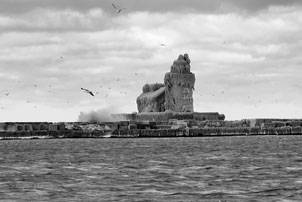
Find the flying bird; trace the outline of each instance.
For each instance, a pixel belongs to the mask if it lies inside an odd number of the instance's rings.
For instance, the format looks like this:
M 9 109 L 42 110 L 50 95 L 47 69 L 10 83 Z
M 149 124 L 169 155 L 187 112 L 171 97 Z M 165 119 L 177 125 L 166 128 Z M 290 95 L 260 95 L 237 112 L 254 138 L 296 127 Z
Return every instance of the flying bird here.
M 121 8 L 113 3 L 112 4 L 113 9 L 114 8 L 116 13 L 118 14 L 123 10 L 127 8 Z
M 56 61 L 58 63 L 63 63 L 64 62 L 64 58 L 65 57 L 61 56 L 57 58 Z
M 83 88 L 80 89 L 87 93 L 91 95 L 91 96 L 95 96 L 93 92 L 87 89 Z
M 160 46 L 164 47 L 167 46 L 163 43 L 161 43 Z

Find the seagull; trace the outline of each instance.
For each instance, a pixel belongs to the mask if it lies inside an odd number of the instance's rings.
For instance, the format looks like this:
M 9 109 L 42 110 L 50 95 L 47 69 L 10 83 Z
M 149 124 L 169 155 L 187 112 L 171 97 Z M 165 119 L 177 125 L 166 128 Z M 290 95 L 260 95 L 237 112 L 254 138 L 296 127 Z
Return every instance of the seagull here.
M 64 57 L 63 56 L 59 56 L 61 57 L 57 58 L 57 62 L 60 63 L 64 62 Z
M 83 88 L 80 89 L 87 93 L 91 95 L 92 96 L 94 96 L 93 92 L 87 89 Z
M 164 47 L 167 46 L 163 43 L 161 43 L 160 46 Z
M 10 96 L 8 95 L 11 93 L 7 92 L 5 94 L 6 96 Z
M 116 13 L 118 14 L 123 10 L 127 8 L 121 8 L 113 3 L 112 4 L 113 9 L 114 8 Z

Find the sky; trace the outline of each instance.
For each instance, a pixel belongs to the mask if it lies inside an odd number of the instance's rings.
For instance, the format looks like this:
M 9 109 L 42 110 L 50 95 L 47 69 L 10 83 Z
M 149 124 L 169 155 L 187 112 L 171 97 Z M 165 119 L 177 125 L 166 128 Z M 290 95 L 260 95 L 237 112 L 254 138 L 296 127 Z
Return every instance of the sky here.
M 1 0 L 0 5 L 0 121 L 76 121 L 80 113 L 101 110 L 109 111 L 113 113 L 129 113 L 137 111 L 136 99 L 142 91 L 142 86 L 146 83 L 162 83 L 165 74 L 179 54 L 189 53 L 191 61 L 191 70 L 196 76 L 194 96 L 194 110 L 200 112 L 217 112 L 225 114 L 227 120 L 251 118 L 302 118 L 302 53 L 302 1 L 298 0 L 181 0 L 17 0 Z M 80 90 L 81 86 L 95 92 L 94 97 Z M 118 14 L 112 6 L 112 3 L 124 9 Z

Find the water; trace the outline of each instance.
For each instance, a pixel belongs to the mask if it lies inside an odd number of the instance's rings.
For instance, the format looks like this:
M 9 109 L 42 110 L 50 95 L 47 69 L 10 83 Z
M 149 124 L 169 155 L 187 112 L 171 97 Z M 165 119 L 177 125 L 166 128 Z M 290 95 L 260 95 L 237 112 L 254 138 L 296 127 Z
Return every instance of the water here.
M 195 138 L 109 139 L 64 139 L 0 141 L 0 197 L 1 201 L 217 201 L 302 201 L 302 136 L 267 136 L 255 137 L 221 137 Z

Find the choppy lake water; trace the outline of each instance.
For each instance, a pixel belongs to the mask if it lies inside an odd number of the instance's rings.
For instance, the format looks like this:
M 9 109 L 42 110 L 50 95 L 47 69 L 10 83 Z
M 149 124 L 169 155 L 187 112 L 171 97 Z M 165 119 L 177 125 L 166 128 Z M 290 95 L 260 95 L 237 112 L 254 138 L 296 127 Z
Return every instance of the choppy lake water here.
M 255 136 L 251 137 L 173 138 L 127 139 L 65 139 L 0 141 L 0 201 L 157 201 L 274 201 L 302 201 L 302 136 Z

